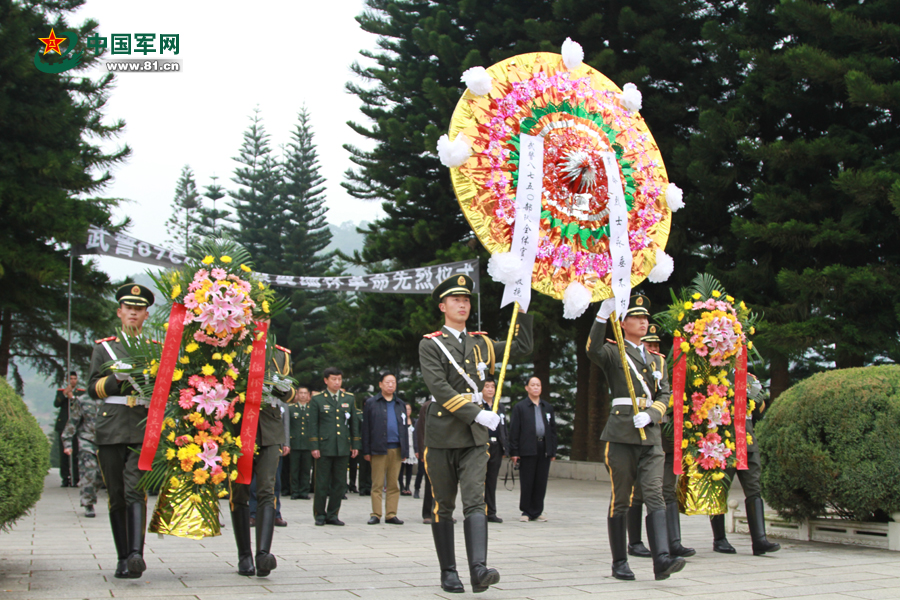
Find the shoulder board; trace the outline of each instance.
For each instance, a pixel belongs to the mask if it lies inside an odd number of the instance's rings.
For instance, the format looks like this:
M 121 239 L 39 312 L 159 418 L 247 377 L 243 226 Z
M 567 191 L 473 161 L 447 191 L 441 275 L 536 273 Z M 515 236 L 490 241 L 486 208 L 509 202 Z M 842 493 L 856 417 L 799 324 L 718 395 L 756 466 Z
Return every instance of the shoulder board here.
M 76 391 L 83 392 L 84 392 L 87 390 L 83 388 L 76 388 Z
M 439 329 L 438 331 L 428 334 L 427 334 L 422 337 L 431 339 L 442 335 L 442 333 Z
M 162 344 L 164 343 L 158 340 L 152 339 L 150 341 L 155 344 Z
M 480 335 L 487 336 L 488 334 L 487 332 L 479 331 L 475 332 L 469 332 L 469 335 L 474 336 Z
M 111 336 L 106 338 L 97 340 L 95 342 L 96 344 L 100 344 L 104 342 L 112 341 L 117 340 L 117 336 Z
M 63 391 L 67 388 L 58 388 L 57 391 Z
M 665 355 L 659 352 L 656 352 L 652 350 L 647 349 L 649 353 L 665 358 Z
M 613 345 L 617 344 L 616 340 L 611 339 L 607 338 L 606 341 L 606 343 L 615 344 Z
M 275 347 L 275 348 L 284 352 L 287 354 L 291 354 L 291 350 L 289 349 L 276 344 Z

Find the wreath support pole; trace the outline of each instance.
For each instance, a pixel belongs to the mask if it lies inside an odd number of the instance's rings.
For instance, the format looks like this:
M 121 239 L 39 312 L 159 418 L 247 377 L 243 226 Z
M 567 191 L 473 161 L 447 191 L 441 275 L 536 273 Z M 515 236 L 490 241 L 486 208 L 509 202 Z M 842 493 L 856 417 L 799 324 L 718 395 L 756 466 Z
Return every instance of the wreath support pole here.
M 634 415 L 637 415 L 639 411 L 636 400 L 636 396 L 626 357 L 623 334 L 617 315 L 614 311 L 610 317 L 614 330 L 624 373 L 633 407 Z M 646 435 L 643 428 L 639 428 L 640 437 L 642 441 L 646 440 Z
M 516 325 L 517 315 L 519 311 L 519 303 L 515 301 L 512 315 L 503 357 L 500 373 L 497 384 L 497 390 L 495 394 L 492 411 L 496 413 L 499 407 L 499 401 L 502 394 L 502 388 L 504 381 L 506 368 L 510 354 L 510 350 Z

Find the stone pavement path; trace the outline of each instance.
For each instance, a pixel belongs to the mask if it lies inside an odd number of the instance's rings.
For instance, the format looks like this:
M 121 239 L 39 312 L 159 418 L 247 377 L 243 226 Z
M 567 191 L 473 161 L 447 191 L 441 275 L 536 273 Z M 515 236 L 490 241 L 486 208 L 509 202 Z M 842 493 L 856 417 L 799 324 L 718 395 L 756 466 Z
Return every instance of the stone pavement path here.
M 399 515 L 407 524 L 367 526 L 371 499 L 350 494 L 340 514 L 347 527 L 314 527 L 310 501 L 284 499 L 283 513 L 290 526 L 277 529 L 273 546 L 280 566 L 267 578 L 244 578 L 235 573 L 236 554 L 230 522 L 219 537 L 197 541 L 148 535 L 145 553 L 148 569 L 140 580 L 114 579 L 115 556 L 105 506 L 97 506 L 97 519 L 85 519 L 75 489 L 61 489 L 55 470 L 47 478 L 43 497 L 35 509 L 6 533 L 0 533 L 0 600 L 147 598 L 164 600 L 341 599 L 394 600 L 462 597 L 440 591 L 430 529 L 419 520 L 421 502 L 402 496 Z M 501 583 L 478 596 L 481 600 L 523 598 L 606 598 L 618 600 L 677 598 L 739 600 L 790 598 L 829 600 L 900 598 L 900 553 L 833 545 L 782 541 L 782 551 L 763 557 L 752 557 L 748 535 L 729 535 L 739 554 L 728 556 L 712 553 L 709 527 L 705 517 L 681 517 L 685 544 L 699 550 L 682 572 L 663 582 L 654 581 L 649 559 L 630 559 L 638 581 L 624 583 L 611 578 L 606 526 L 609 487 L 607 483 L 551 479 L 547 499 L 547 523 L 520 523 L 517 518 L 518 491 L 497 490 L 500 514 L 507 522 L 491 526 L 489 564 L 501 570 Z M 469 590 L 461 521 L 457 526 L 457 564 Z

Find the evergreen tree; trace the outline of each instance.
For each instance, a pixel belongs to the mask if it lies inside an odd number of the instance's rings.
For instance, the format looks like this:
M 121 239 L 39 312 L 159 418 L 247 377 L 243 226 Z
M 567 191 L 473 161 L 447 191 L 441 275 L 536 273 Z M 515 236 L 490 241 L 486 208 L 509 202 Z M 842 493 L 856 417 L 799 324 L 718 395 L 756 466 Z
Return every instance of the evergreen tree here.
M 197 243 L 200 237 L 198 230 L 201 216 L 201 203 L 193 172 L 189 166 L 185 165 L 182 169 L 171 205 L 171 215 L 166 222 L 167 242 L 172 249 L 182 253 L 186 255 L 190 247 Z
M 332 238 L 326 219 L 325 179 L 319 173 L 319 163 L 308 111 L 304 106 L 298 114 L 298 121 L 285 152 L 283 163 L 283 182 L 281 188 L 281 202 L 285 207 L 287 219 L 283 242 L 285 261 L 284 273 L 299 276 L 320 277 L 330 274 L 332 255 L 325 252 Z M 318 383 L 325 366 L 322 346 L 327 340 L 325 307 L 334 301 L 334 295 L 324 291 L 284 290 L 291 300 L 289 308 L 276 321 L 276 325 L 286 334 L 279 339 L 291 349 L 294 377 L 307 385 Z
M 228 228 L 229 235 L 246 248 L 253 258 L 255 269 L 260 272 L 278 274 L 283 263 L 283 234 L 286 224 L 286 215 L 279 193 L 281 167 L 271 154 L 270 137 L 266 132 L 257 107 L 251 119 L 250 127 L 245 131 L 239 156 L 233 159 L 240 164 L 235 170 L 232 180 L 239 187 L 230 194 L 232 201 L 230 205 L 234 213 L 234 226 Z
M 217 201 L 227 196 L 225 190 L 217 181 L 218 176 L 211 176 L 212 182 L 204 188 L 203 198 L 207 199 L 213 204 L 210 208 L 201 203 L 198 210 L 197 236 L 203 238 L 215 238 L 224 237 L 233 223 L 230 212 L 224 209 L 217 208 Z
M 696 178 L 707 196 L 735 217 L 721 243 L 722 253 L 711 247 L 710 258 L 729 288 L 766 313 L 758 344 L 772 364 L 773 397 L 790 385 L 788 366 L 793 358 L 805 369 L 811 356 L 827 357 L 839 367 L 860 366 L 877 358 L 900 359 L 900 238 L 891 200 L 900 186 L 900 139 L 897 119 L 898 87 L 898 12 L 890 1 L 816 3 L 797 1 L 762 0 L 748 4 L 747 18 L 733 28 L 717 28 L 711 38 L 746 61 L 735 81 L 736 92 L 720 105 L 706 107 L 694 149 Z
M 59 383 L 65 378 L 65 332 L 69 267 L 68 245 L 84 241 L 89 224 L 116 231 L 128 223 L 113 224 L 110 213 L 119 200 L 95 197 L 112 179 L 109 170 L 131 154 L 127 146 L 110 151 L 95 142 L 113 139 L 124 129 L 124 122 L 105 123 L 102 112 L 114 80 L 112 74 L 96 79 L 80 76 L 98 61 L 91 51 L 84 52 L 80 66 L 60 74 L 41 73 L 34 65 L 35 51 L 46 48 L 37 40 L 48 36 L 52 27 L 60 38 L 65 31 L 76 31 L 81 41 L 97 31 L 98 24 L 90 19 L 76 28 L 65 17 L 84 3 L 76 1 L 63 2 L 37 1 L 26 3 L 0 0 L 0 199 L 0 376 L 12 376 L 18 384 L 17 361 L 26 361 Z M 109 290 L 109 278 L 97 271 L 93 262 L 73 261 L 73 327 L 76 332 L 73 366 L 85 370 L 90 356 L 92 331 L 107 332 L 108 307 L 101 300 Z M 40 56 L 44 62 L 58 62 L 63 57 L 51 53 Z M 68 41 L 60 47 L 66 52 Z

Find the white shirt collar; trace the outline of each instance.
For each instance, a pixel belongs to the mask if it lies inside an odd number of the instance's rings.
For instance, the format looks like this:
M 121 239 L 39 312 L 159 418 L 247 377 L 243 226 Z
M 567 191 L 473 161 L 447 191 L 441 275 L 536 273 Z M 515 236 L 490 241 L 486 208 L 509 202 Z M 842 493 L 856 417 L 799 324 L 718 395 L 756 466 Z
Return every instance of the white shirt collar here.
M 461 331 L 455 329 L 445 324 L 444 327 L 446 329 L 455 336 L 457 340 L 462 341 L 462 336 L 464 336 L 466 332 L 465 328 Z
M 625 341 L 633 347 L 639 350 L 641 354 L 642 358 L 646 359 L 646 356 L 643 343 L 639 344 L 639 345 L 634 343 L 629 340 L 625 339 Z

